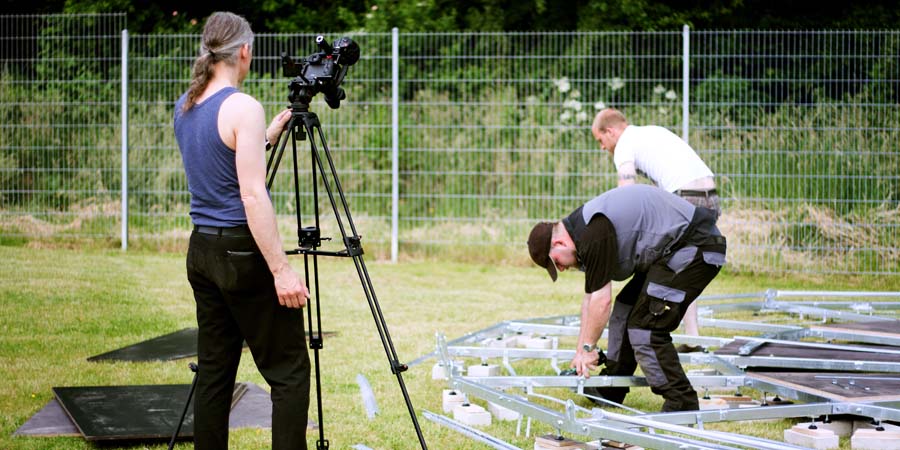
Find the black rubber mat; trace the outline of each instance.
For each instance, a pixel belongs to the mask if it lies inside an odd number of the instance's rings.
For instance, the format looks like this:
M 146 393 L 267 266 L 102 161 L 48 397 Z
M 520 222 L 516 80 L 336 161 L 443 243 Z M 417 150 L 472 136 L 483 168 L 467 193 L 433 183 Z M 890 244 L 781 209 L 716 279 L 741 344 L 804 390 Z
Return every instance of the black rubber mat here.
M 245 393 L 237 398 L 229 418 L 229 428 L 256 428 L 267 429 L 271 428 L 271 421 L 272 405 L 269 393 L 254 383 L 239 383 L 236 387 L 236 391 L 241 388 Z M 54 398 L 13 433 L 14 436 L 29 437 L 52 437 L 71 436 L 78 437 L 82 436 L 79 430 L 56 399 Z M 307 424 L 310 429 L 317 429 L 316 423 L 311 421 Z M 187 437 L 183 428 L 180 437 Z M 170 437 L 174 427 L 167 434 L 166 438 Z
M 85 439 L 90 441 L 160 439 L 170 437 L 174 431 L 182 413 L 191 385 L 137 385 L 133 386 L 53 387 L 53 392 L 63 409 Z M 193 436 L 193 407 L 189 406 L 179 437 Z M 239 382 L 235 387 L 232 408 L 237 403 L 247 390 L 247 386 Z
M 88 361 L 165 361 L 197 356 L 197 328 L 188 328 L 105 353 L 88 358 Z
M 171 333 L 98 355 L 90 357 L 86 360 L 93 362 L 104 361 L 129 361 L 133 362 L 150 361 L 167 361 L 197 356 L 197 348 L 196 348 L 198 328 L 187 328 L 182 330 Z M 323 337 L 335 336 L 336 332 L 322 332 Z

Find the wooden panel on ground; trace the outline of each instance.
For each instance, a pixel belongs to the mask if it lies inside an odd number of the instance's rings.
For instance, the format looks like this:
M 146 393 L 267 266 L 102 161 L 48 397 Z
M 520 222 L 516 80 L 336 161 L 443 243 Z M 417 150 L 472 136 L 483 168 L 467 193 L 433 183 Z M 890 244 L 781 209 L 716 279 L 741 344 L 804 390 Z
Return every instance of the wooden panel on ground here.
M 865 374 L 845 373 L 779 372 L 775 373 L 757 372 L 750 372 L 747 377 L 758 379 L 836 401 L 847 402 L 900 401 L 900 374 L 895 376 L 890 374 Z
M 272 406 L 270 394 L 258 385 L 251 383 L 244 383 L 247 387 L 246 392 L 232 409 L 229 419 L 229 428 L 233 429 L 240 428 L 262 428 L 266 429 L 271 428 L 271 422 Z M 318 426 L 316 422 L 309 420 L 307 424 L 308 430 L 317 430 Z
M 816 325 L 808 326 L 812 330 L 841 331 L 846 331 L 856 333 L 867 336 L 900 337 L 900 321 L 896 320 L 879 320 L 870 322 L 858 322 L 836 323 Z
M 782 357 L 804 359 L 833 360 L 845 360 L 875 362 L 900 362 L 900 354 L 878 353 L 866 351 L 857 351 L 846 349 L 833 349 L 818 347 L 800 346 L 778 343 L 764 343 L 754 350 L 749 356 L 768 357 Z M 714 354 L 731 355 L 738 355 L 741 347 L 749 341 L 737 339 L 716 350 Z M 843 346 L 846 347 L 856 347 L 862 349 L 884 350 L 886 348 L 895 349 L 895 347 L 889 347 L 866 345 Z
M 62 408 L 57 400 L 53 398 L 40 410 L 30 418 L 13 433 L 13 436 L 50 437 L 79 437 L 82 435 Z

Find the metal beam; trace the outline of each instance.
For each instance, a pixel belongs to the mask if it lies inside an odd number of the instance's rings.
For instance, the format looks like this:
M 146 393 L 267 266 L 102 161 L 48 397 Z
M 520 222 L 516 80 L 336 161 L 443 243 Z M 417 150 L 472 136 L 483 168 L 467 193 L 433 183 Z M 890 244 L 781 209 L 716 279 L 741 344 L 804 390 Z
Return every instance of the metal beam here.
M 691 364 L 715 364 L 713 356 L 734 366 L 742 368 L 749 367 L 764 367 L 859 372 L 900 372 L 900 362 L 875 362 L 859 360 L 846 360 L 814 359 L 767 356 L 749 356 L 696 353 L 679 354 L 679 362 Z M 447 347 L 449 356 L 464 357 L 491 358 L 515 358 L 571 360 L 575 355 L 575 351 L 567 349 L 538 349 L 470 347 Z
M 483 377 L 458 377 L 458 378 L 494 388 L 519 388 L 523 389 L 544 388 L 570 388 L 579 390 L 583 387 L 644 387 L 648 386 L 645 378 L 637 376 L 608 376 L 596 375 L 589 378 L 578 376 L 505 376 Z M 693 386 L 697 387 L 720 388 L 738 388 L 746 385 L 745 376 L 696 375 L 687 377 Z
M 680 438 L 666 435 L 645 433 L 628 428 L 616 426 L 600 417 L 600 420 L 578 419 L 575 415 L 574 403 L 568 400 L 565 414 L 533 403 L 522 397 L 511 395 L 466 379 L 456 378 L 451 381 L 454 388 L 466 393 L 500 405 L 552 426 L 560 432 L 591 436 L 593 438 L 604 438 L 655 449 L 666 450 L 686 449 L 703 450 L 731 450 L 735 448 L 715 443 L 708 443 L 692 439 Z M 696 436 L 699 430 L 656 422 L 660 429 Z
M 723 389 L 745 387 L 807 403 L 747 408 L 633 415 L 617 414 L 600 409 L 587 410 L 570 400 L 562 400 L 540 394 L 535 390 L 546 388 L 568 388 L 582 396 L 586 387 L 647 386 L 646 378 L 631 376 L 594 376 L 590 377 L 540 376 L 462 377 L 455 373 L 450 375 L 450 385 L 469 395 L 496 403 L 553 427 L 560 433 L 611 439 L 657 449 L 702 449 L 731 450 L 735 446 L 765 449 L 800 448 L 764 439 L 702 429 L 703 423 L 851 414 L 882 420 L 900 421 L 900 400 L 834 402 L 819 390 L 745 374 L 740 367 L 770 367 L 790 369 L 853 372 L 900 372 L 900 362 L 881 362 L 764 356 L 721 355 L 712 353 L 686 353 L 679 356 L 680 363 L 715 367 L 722 375 L 687 377 L 696 388 Z M 728 299 L 758 299 L 762 301 L 702 305 L 703 312 L 768 311 L 849 320 L 896 320 L 859 313 L 900 309 L 900 302 L 781 301 L 777 299 L 806 297 L 849 298 L 900 297 L 900 292 L 778 291 L 770 288 L 764 292 L 700 297 L 705 302 Z M 455 357 L 480 358 L 502 358 L 509 373 L 514 373 L 509 361 L 516 359 L 550 359 L 555 369 L 556 361 L 574 358 L 574 349 L 493 348 L 479 345 L 488 339 L 520 333 L 530 333 L 546 336 L 578 336 L 580 316 L 567 315 L 505 322 L 466 335 L 448 344 L 442 335 L 438 335 L 436 351 L 416 361 L 435 355 L 448 362 Z M 747 339 L 753 346 L 768 343 L 796 345 L 804 347 L 859 351 L 861 357 L 869 353 L 900 355 L 897 349 L 871 349 L 814 342 L 798 342 L 801 338 L 811 337 L 900 346 L 900 337 L 845 329 L 811 328 L 793 325 L 701 318 L 701 326 L 761 332 L 764 336 L 724 338 L 673 335 L 673 341 L 710 346 L 723 346 L 737 339 Z M 503 450 L 509 444 L 442 416 L 425 416 Z M 565 407 L 564 412 L 531 402 L 538 398 L 554 400 Z M 682 426 L 701 424 L 700 429 Z M 523 392 L 524 397 L 510 392 Z
M 423 416 L 433 422 L 451 429 L 467 436 L 477 441 L 485 444 L 493 448 L 501 450 L 523 450 L 519 447 L 515 446 L 482 431 L 471 427 L 442 415 L 433 413 L 427 410 L 423 410 Z
M 786 325 L 772 324 L 757 322 L 753 322 L 707 318 L 700 317 L 698 321 L 700 326 L 705 327 L 711 327 L 735 330 L 740 330 L 766 332 L 776 333 L 779 332 L 797 330 L 803 330 L 805 327 Z

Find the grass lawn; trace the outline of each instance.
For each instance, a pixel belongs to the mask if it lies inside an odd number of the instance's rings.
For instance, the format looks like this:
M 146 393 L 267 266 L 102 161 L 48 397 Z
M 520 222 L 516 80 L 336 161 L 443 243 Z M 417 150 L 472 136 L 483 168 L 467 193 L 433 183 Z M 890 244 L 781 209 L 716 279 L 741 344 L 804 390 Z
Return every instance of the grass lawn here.
M 80 438 L 12 438 L 12 433 L 52 398 L 52 386 L 71 386 L 190 383 L 192 374 L 187 368 L 188 360 L 156 363 L 88 363 L 87 357 L 196 325 L 191 291 L 186 279 L 182 254 L 56 249 L 36 249 L 0 246 L 0 256 L 7 268 L 0 272 L 0 379 L 5 381 L 0 388 L 0 449 L 75 449 L 95 447 Z M 395 264 L 368 261 L 370 275 L 401 362 L 408 362 L 434 349 L 435 332 L 443 332 L 451 339 L 501 321 L 577 313 L 580 307 L 582 278 L 579 274 L 563 274 L 556 284 L 551 283 L 543 270 L 528 266 L 488 265 L 426 261 Z M 324 428 L 332 448 L 344 449 L 359 443 L 377 449 L 416 448 L 417 441 L 394 376 L 391 372 L 354 268 L 348 259 L 324 259 L 320 259 L 322 329 L 339 333 L 326 341 L 321 356 L 325 411 Z M 797 275 L 736 275 L 723 273 L 705 293 L 757 292 L 767 288 L 821 290 L 900 290 L 900 277 L 856 277 Z M 432 360 L 412 368 L 403 375 L 416 409 L 441 413 L 441 383 L 431 380 Z M 429 448 L 452 449 L 484 447 L 419 416 Z M 269 448 L 269 430 L 243 429 L 231 432 L 231 447 L 237 449 Z M 721 424 L 719 428 L 777 439 L 789 422 Z M 367 419 L 355 375 L 365 374 L 372 386 L 381 412 L 372 420 Z M 531 440 L 515 436 L 515 424 L 497 423 L 484 430 L 523 448 L 532 446 Z M 268 388 L 254 366 L 249 352 L 245 352 L 237 378 Z M 648 411 L 661 402 L 647 390 L 638 388 L 625 403 Z M 549 432 L 549 427 L 534 425 L 531 433 Z M 293 259 L 296 268 L 302 269 L 302 260 Z M 312 448 L 317 434 L 309 434 Z M 165 442 L 148 448 L 166 448 Z M 309 415 L 317 420 L 314 406 Z M 184 442 L 176 448 L 192 448 Z

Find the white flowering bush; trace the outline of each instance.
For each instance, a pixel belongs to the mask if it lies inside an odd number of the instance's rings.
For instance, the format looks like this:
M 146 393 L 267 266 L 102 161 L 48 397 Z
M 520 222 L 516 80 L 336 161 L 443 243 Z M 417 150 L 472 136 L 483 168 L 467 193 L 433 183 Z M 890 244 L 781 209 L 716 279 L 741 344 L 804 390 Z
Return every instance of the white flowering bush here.
M 677 107 L 678 94 L 672 89 L 666 87 L 661 84 L 657 84 L 653 89 L 653 102 L 658 105 L 656 109 L 660 115 L 666 115 L 670 113 L 673 107 Z
M 558 118 L 560 124 L 566 126 L 575 126 L 587 124 L 592 118 L 587 112 L 583 103 L 580 99 L 582 93 L 577 89 L 573 89 L 572 84 L 566 76 L 561 78 L 552 80 L 557 92 L 563 95 L 562 108 Z M 568 130 L 572 128 L 564 128 L 564 130 Z
M 613 91 L 617 91 L 621 89 L 625 86 L 625 82 L 619 77 L 612 77 L 607 83 L 608 88 Z

